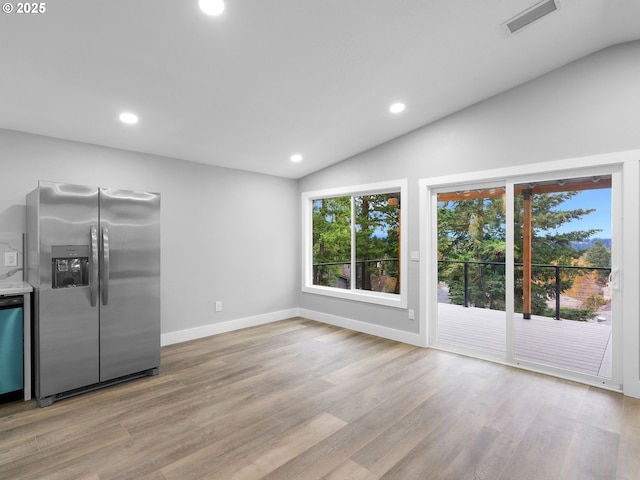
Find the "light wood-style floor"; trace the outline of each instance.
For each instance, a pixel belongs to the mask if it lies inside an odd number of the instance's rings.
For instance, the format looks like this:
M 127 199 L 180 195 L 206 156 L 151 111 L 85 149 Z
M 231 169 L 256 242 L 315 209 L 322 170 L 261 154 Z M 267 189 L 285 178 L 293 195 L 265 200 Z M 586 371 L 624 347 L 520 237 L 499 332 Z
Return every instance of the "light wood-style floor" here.
M 563 480 L 614 479 L 635 480 L 640 478 L 640 401 L 603 390 L 432 349 L 419 348 L 298 318 L 162 348 L 161 374 L 59 402 L 40 410 L 30 402 L 17 402 L 0 406 L 0 479 L 122 479 L 153 480 L 193 479 L 408 480 L 412 479 Z

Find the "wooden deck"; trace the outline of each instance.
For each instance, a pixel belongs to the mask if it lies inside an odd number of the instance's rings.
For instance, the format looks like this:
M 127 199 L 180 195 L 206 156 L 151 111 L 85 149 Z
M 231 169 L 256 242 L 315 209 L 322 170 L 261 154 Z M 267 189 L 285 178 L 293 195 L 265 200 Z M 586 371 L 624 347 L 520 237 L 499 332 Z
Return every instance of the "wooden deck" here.
M 610 378 L 612 374 L 611 325 L 567 320 L 560 321 L 546 317 L 534 316 L 529 320 L 524 320 L 517 314 L 514 327 L 514 357 L 519 359 L 566 369 L 572 371 Z M 505 312 L 493 310 L 438 303 L 438 338 L 440 342 L 463 346 L 490 353 L 504 356 L 506 339 Z

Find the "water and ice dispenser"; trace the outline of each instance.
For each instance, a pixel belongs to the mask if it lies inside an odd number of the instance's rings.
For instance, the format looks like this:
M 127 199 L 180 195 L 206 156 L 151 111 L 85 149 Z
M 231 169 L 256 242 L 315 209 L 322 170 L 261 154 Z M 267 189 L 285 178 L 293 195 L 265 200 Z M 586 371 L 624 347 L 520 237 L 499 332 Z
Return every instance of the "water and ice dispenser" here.
M 90 250 L 88 245 L 66 245 L 62 246 L 52 246 L 52 289 L 89 286 L 89 262 Z

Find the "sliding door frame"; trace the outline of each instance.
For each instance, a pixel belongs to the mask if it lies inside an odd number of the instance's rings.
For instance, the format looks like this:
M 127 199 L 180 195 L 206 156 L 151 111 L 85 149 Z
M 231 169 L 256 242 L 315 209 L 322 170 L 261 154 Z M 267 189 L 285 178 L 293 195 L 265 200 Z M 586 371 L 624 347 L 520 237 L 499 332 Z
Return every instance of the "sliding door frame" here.
M 438 194 L 442 193 L 471 191 L 498 188 L 506 189 L 506 180 L 500 180 L 489 182 L 458 183 L 453 186 L 435 187 L 429 189 L 429 211 L 431 216 L 430 243 L 431 249 L 426 251 L 425 256 L 430 261 L 429 281 L 426 285 L 431 285 L 427 292 L 432 308 L 429 318 L 434 320 L 428 324 L 429 332 L 430 346 L 453 351 L 492 361 L 504 362 L 504 357 L 496 354 L 465 346 L 438 342 L 438 315 L 437 287 L 439 281 L 438 268 L 438 215 L 437 210 Z M 505 289 L 505 302 L 508 302 L 508 291 Z M 505 312 L 505 322 L 509 310 L 507 305 Z M 509 218 L 505 216 L 505 222 Z M 505 349 L 509 346 L 505 344 Z
M 507 182 L 507 190 L 511 195 L 508 203 L 509 207 L 507 217 L 507 250 L 511 255 L 507 277 L 507 296 L 511 299 L 512 307 L 508 315 L 509 320 L 507 324 L 512 329 L 507 340 L 509 346 L 507 358 L 507 363 L 517 366 L 575 380 L 584 383 L 593 384 L 614 390 L 622 390 L 622 334 L 622 301 L 620 288 L 613 289 L 612 314 L 612 376 L 609 378 L 569 371 L 555 366 L 542 364 L 517 358 L 513 341 L 515 314 L 513 304 L 515 300 L 514 293 L 515 284 L 514 249 L 515 240 L 514 236 L 515 214 L 514 209 L 515 197 L 514 193 L 516 185 L 521 184 L 576 178 L 604 176 L 611 176 L 611 190 L 612 194 L 611 205 L 611 234 L 612 244 L 611 271 L 615 280 L 619 277 L 622 265 L 621 258 L 622 213 L 621 190 L 621 178 L 622 166 L 617 164 L 603 166 L 575 168 L 571 170 L 526 175 L 509 178 Z
M 420 266 L 421 289 L 420 294 L 420 331 L 426 345 L 436 348 L 444 348 L 436 343 L 437 300 L 436 296 L 437 276 L 437 259 L 433 256 L 437 249 L 437 201 L 435 194 L 444 189 L 459 190 L 462 185 L 480 184 L 506 185 L 505 199 L 507 231 L 506 274 L 506 355 L 502 361 L 474 352 L 447 348 L 445 349 L 525 369 L 548 374 L 625 393 L 640 398 L 640 337 L 638 292 L 640 287 L 639 244 L 640 223 L 639 218 L 640 196 L 637 186 L 640 181 L 640 150 L 549 162 L 423 179 L 419 180 L 420 208 L 420 245 L 423 261 Z M 613 248 L 612 271 L 619 269 L 624 257 L 624 271 L 618 270 L 617 311 L 614 311 L 614 369 L 611 381 L 594 376 L 579 374 L 515 359 L 513 345 L 513 319 L 514 303 L 514 255 L 513 250 L 514 184 L 541 179 L 588 176 L 597 174 L 612 174 L 612 213 L 625 222 L 613 220 L 612 237 L 616 239 Z

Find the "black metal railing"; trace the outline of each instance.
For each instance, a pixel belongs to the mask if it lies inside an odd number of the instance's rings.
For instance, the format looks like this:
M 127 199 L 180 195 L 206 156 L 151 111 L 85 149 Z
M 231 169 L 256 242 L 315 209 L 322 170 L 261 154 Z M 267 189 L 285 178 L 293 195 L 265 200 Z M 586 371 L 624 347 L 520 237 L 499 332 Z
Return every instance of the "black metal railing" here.
M 356 277 L 356 288 L 361 290 L 380 291 L 392 290 L 387 293 L 399 293 L 399 263 L 397 258 L 385 258 L 383 259 L 359 260 L 355 262 Z M 344 261 L 342 262 L 331 262 L 317 263 L 313 264 L 313 281 L 314 285 L 321 285 L 349 289 L 351 288 L 352 275 L 350 271 L 351 267 L 351 261 Z M 342 272 L 338 273 L 329 273 L 330 267 L 342 267 Z M 390 280 L 393 285 L 381 284 L 384 279 Z
M 585 271 L 596 271 L 611 274 L 611 267 L 605 267 L 586 266 L 568 265 L 540 264 L 532 264 L 531 267 L 537 269 L 553 269 L 553 276 L 554 282 L 553 295 L 555 298 L 555 318 L 559 320 L 561 313 L 561 296 L 562 290 L 561 286 L 562 280 L 562 270 Z M 469 307 L 470 303 L 469 283 L 469 267 L 472 265 L 505 266 L 505 262 L 475 261 L 445 260 L 438 260 L 438 264 L 449 263 L 457 263 L 463 265 L 463 281 L 464 307 Z M 515 267 L 523 267 L 523 263 L 515 263 Z

